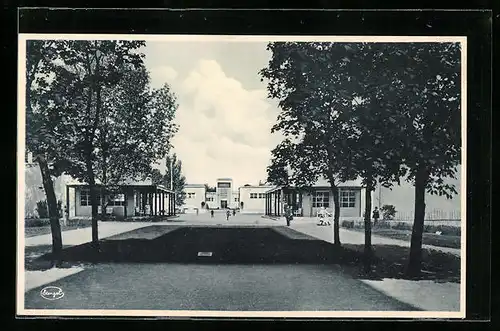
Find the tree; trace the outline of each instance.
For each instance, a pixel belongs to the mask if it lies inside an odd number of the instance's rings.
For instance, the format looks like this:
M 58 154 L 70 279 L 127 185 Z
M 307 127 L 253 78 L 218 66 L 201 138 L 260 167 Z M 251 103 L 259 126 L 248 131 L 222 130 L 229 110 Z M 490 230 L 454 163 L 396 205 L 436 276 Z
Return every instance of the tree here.
M 403 142 L 402 159 L 408 170 L 406 180 L 415 185 L 415 212 L 407 274 L 411 277 L 420 275 L 422 259 L 422 239 L 425 215 L 425 193 L 443 195 L 450 199 L 457 192 L 453 185 L 445 184 L 444 178 L 455 178 L 461 157 L 461 66 L 460 59 L 461 51 L 459 43 L 411 43 L 402 48 L 395 47 L 386 57 L 394 63 L 405 63 L 401 66 L 395 66 L 391 73 L 397 87 L 393 103 L 388 105 L 400 128 L 400 134 L 395 138 Z
M 47 95 L 50 78 L 50 65 L 56 55 L 53 42 L 47 41 L 30 40 L 26 42 L 26 133 L 26 152 L 32 152 L 34 160 L 38 163 L 41 173 L 43 186 L 47 200 L 48 213 L 50 221 L 52 241 L 52 266 L 59 266 L 61 263 L 62 241 L 61 230 L 53 181 L 52 177 L 58 177 L 61 173 L 58 168 L 54 168 L 54 159 L 58 153 L 56 142 L 57 137 L 54 128 L 54 123 L 49 120 L 44 111 L 42 104 Z
M 166 172 L 164 176 L 163 182 L 165 186 L 174 191 L 176 195 L 176 205 L 181 206 L 184 204 L 185 196 L 184 188 L 186 183 L 186 179 L 182 172 L 182 161 L 177 159 L 177 155 L 175 153 L 172 155 L 167 155 L 166 160 Z
M 204 184 L 206 192 L 216 192 L 216 188 L 208 185 L 209 184 L 204 183 L 206 184 Z
M 144 179 L 152 169 L 152 164 L 166 156 L 171 147 L 170 142 L 177 129 L 173 122 L 177 105 L 175 97 L 166 84 L 160 89 L 149 89 L 149 77 L 143 65 L 136 69 L 130 68 L 123 73 L 123 78 L 111 91 L 110 95 L 105 99 L 107 106 L 103 115 L 103 128 L 99 132 L 99 147 L 97 151 L 96 176 L 102 184 L 103 205 L 101 209 L 105 212 L 109 195 L 120 193 L 120 185 L 126 179 Z
M 460 160 L 460 46 L 456 43 L 354 43 L 305 43 L 287 42 L 268 44 L 272 54 L 268 67 L 261 71 L 261 75 L 269 80 L 268 87 L 269 97 L 278 99 L 282 111 L 272 131 L 281 130 L 290 140 L 273 151 L 274 159 L 267 173 L 276 184 L 283 185 L 298 179 L 307 182 L 321 174 L 330 181 L 338 214 L 336 181 L 360 176 L 366 189 L 365 230 L 365 256 L 371 256 L 371 224 L 369 220 L 371 212 L 371 192 L 377 181 L 389 187 L 401 177 L 415 184 L 415 216 L 408 273 L 415 276 L 420 272 L 422 235 L 425 210 L 425 191 L 450 197 L 456 192 L 454 187 L 444 184 L 444 177 L 454 177 Z M 286 167 L 302 175 L 290 179 Z
M 163 180 L 164 176 L 159 169 L 152 169 L 150 174 L 151 180 L 154 185 L 164 185 Z
M 49 122 L 53 123 L 53 134 L 57 137 L 58 157 L 55 167 L 77 179 L 89 184 L 92 209 L 92 243 L 95 248 L 99 248 L 97 223 L 99 198 L 98 183 L 104 184 L 104 195 L 112 187 L 124 179 L 134 178 L 149 173 L 154 160 L 164 156 L 170 147 L 169 142 L 176 128 L 171 122 L 177 106 L 174 99 L 167 86 L 159 90 L 151 90 L 148 83 L 149 79 L 143 63 L 143 55 L 138 51 L 145 43 L 141 41 L 78 41 L 64 40 L 54 42 L 55 59 L 49 63 L 51 74 L 55 77 L 49 87 L 40 109 Z
M 284 166 L 290 166 L 295 180 L 308 187 L 321 176 L 327 179 L 330 184 L 334 202 L 334 243 L 340 246 L 339 225 L 340 207 L 338 184 L 347 180 L 356 179 L 348 160 L 351 151 L 350 140 L 352 133 L 349 129 L 349 112 L 352 105 L 352 95 L 346 96 L 343 91 L 350 88 L 351 83 L 345 79 L 345 75 L 338 75 L 337 70 L 346 64 L 345 56 L 351 51 L 342 44 L 322 43 L 277 42 L 269 44 L 267 48 L 273 53 L 267 68 L 260 71 L 261 76 L 268 80 L 268 94 L 270 98 L 278 99 L 281 110 L 277 123 L 272 127 L 272 132 L 281 131 L 288 139 L 274 150 L 273 164 L 268 169 L 269 182 L 282 181 L 289 182 L 284 173 Z M 294 157 L 292 164 L 286 161 Z
M 402 147 L 401 141 L 393 138 L 400 133 L 398 126 L 394 124 L 393 114 L 387 110 L 387 105 L 392 99 L 394 95 L 391 83 L 392 76 L 387 72 L 393 64 L 381 60 L 386 52 L 387 44 L 359 43 L 343 45 L 348 51 L 342 59 L 344 64 L 341 69 L 336 71 L 338 76 L 343 76 L 342 80 L 351 82 L 344 89 L 338 88 L 343 95 L 352 101 L 350 117 L 346 122 L 350 135 L 346 141 L 350 146 L 351 152 L 347 157 L 352 171 L 362 180 L 362 184 L 365 188 L 365 200 L 364 223 L 365 232 L 364 261 L 365 272 L 371 272 L 371 263 L 373 254 L 371 240 L 371 223 L 372 201 L 371 195 L 378 182 L 385 187 L 390 187 L 395 183 L 399 183 L 400 179 L 405 173 L 405 169 L 402 164 L 400 152 Z

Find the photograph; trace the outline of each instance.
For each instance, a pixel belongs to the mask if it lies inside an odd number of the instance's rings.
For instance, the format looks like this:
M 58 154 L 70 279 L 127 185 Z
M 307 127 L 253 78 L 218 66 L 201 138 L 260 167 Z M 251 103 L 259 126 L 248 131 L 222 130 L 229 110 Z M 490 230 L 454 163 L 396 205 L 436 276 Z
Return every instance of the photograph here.
M 25 316 L 95 316 L 373 318 L 465 318 L 466 247 L 467 36 L 370 36 L 115 34 L 18 33 L 18 97 L 17 314 Z

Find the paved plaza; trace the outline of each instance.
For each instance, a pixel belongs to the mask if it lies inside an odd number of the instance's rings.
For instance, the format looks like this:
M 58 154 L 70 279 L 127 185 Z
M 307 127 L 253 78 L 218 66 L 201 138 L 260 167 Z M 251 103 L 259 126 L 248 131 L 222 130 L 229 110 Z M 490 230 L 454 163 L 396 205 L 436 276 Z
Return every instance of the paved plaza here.
M 423 309 L 416 304 L 397 298 L 384 288 L 359 279 L 351 272 L 342 251 L 335 251 L 328 241 L 329 227 L 316 227 L 313 220 L 296 221 L 289 229 L 283 220 L 275 220 L 255 215 L 238 213 L 227 220 L 223 211 L 217 211 L 212 219 L 209 214 L 183 214 L 167 222 L 139 223 L 99 222 L 99 230 L 103 253 L 98 260 L 63 274 L 52 278 L 35 271 L 26 271 L 25 309 L 134 309 L 179 310 L 310 311 L 350 310 L 355 311 L 414 311 Z M 65 249 L 65 260 L 85 261 L 89 255 L 90 228 L 63 232 L 63 243 L 69 247 Z M 64 290 L 64 297 L 58 300 L 45 300 L 39 293 L 44 286 L 56 286 Z M 50 243 L 50 234 L 26 239 L 26 246 L 46 245 Z M 313 231 L 324 231 L 323 238 Z M 201 251 L 212 255 L 199 256 Z M 340 238 L 349 238 L 344 232 Z

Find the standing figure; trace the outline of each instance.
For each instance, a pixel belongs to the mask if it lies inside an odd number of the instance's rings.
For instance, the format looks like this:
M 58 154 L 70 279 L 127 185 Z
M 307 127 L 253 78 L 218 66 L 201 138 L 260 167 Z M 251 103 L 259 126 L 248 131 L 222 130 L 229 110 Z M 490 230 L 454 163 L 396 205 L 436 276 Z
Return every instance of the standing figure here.
M 233 216 L 235 216 L 236 212 L 236 211 L 234 208 L 232 212 Z
M 214 211 L 213 208 L 210 212 L 211 216 L 212 219 L 214 216 Z
M 378 207 L 374 207 L 376 208 L 374 209 L 372 217 L 374 221 L 374 225 L 376 225 L 380 216 L 379 213 Z
M 227 209 L 226 214 L 226 219 L 228 222 L 231 213 L 229 209 Z

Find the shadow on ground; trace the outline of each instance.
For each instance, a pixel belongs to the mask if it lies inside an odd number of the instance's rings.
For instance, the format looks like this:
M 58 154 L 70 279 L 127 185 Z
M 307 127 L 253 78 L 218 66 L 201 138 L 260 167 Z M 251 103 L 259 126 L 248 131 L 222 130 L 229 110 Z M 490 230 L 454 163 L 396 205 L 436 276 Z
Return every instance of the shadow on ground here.
M 68 267 L 90 263 L 173 263 L 196 264 L 330 264 L 341 265 L 356 278 L 369 279 L 396 278 L 406 278 L 405 273 L 409 251 L 406 247 L 387 245 L 374 245 L 373 273 L 367 275 L 362 272 L 363 245 L 342 244 L 342 248 L 285 227 L 223 227 L 164 225 L 153 225 L 110 237 L 100 241 L 100 252 L 96 252 L 89 243 L 65 248 L 62 255 L 63 263 L 62 267 Z M 459 282 L 460 277 L 460 259 L 453 255 L 424 249 L 423 262 L 424 271 L 419 279 Z M 45 252 L 34 256 L 26 262 L 26 270 L 37 270 L 49 268 L 52 257 L 49 245 Z
M 405 247 L 393 245 L 373 245 L 373 251 L 374 255 L 372 271 L 369 275 L 361 272 L 356 272 L 355 276 L 362 279 L 379 280 L 384 278 L 403 279 L 409 279 L 405 272 L 407 268 L 410 250 L 409 247 Z M 412 278 L 410 280 L 432 280 L 438 282 L 451 282 L 460 283 L 460 278 L 461 262 L 459 257 L 451 254 L 429 249 L 422 249 L 422 272 L 420 276 Z M 364 250 L 364 245 L 343 244 L 343 248 L 360 253 Z
M 292 239 L 271 228 L 263 227 L 221 227 L 171 226 L 160 225 L 146 227 L 104 239 L 100 241 L 100 252 L 96 252 L 89 243 L 63 249 L 62 259 L 66 262 L 79 263 L 131 263 L 185 263 L 208 264 L 277 264 L 281 263 L 330 264 L 357 264 L 360 257 L 358 253 L 341 248 L 337 248 L 330 244 L 321 240 L 299 239 Z M 51 253 L 41 256 L 39 260 L 51 260 Z

